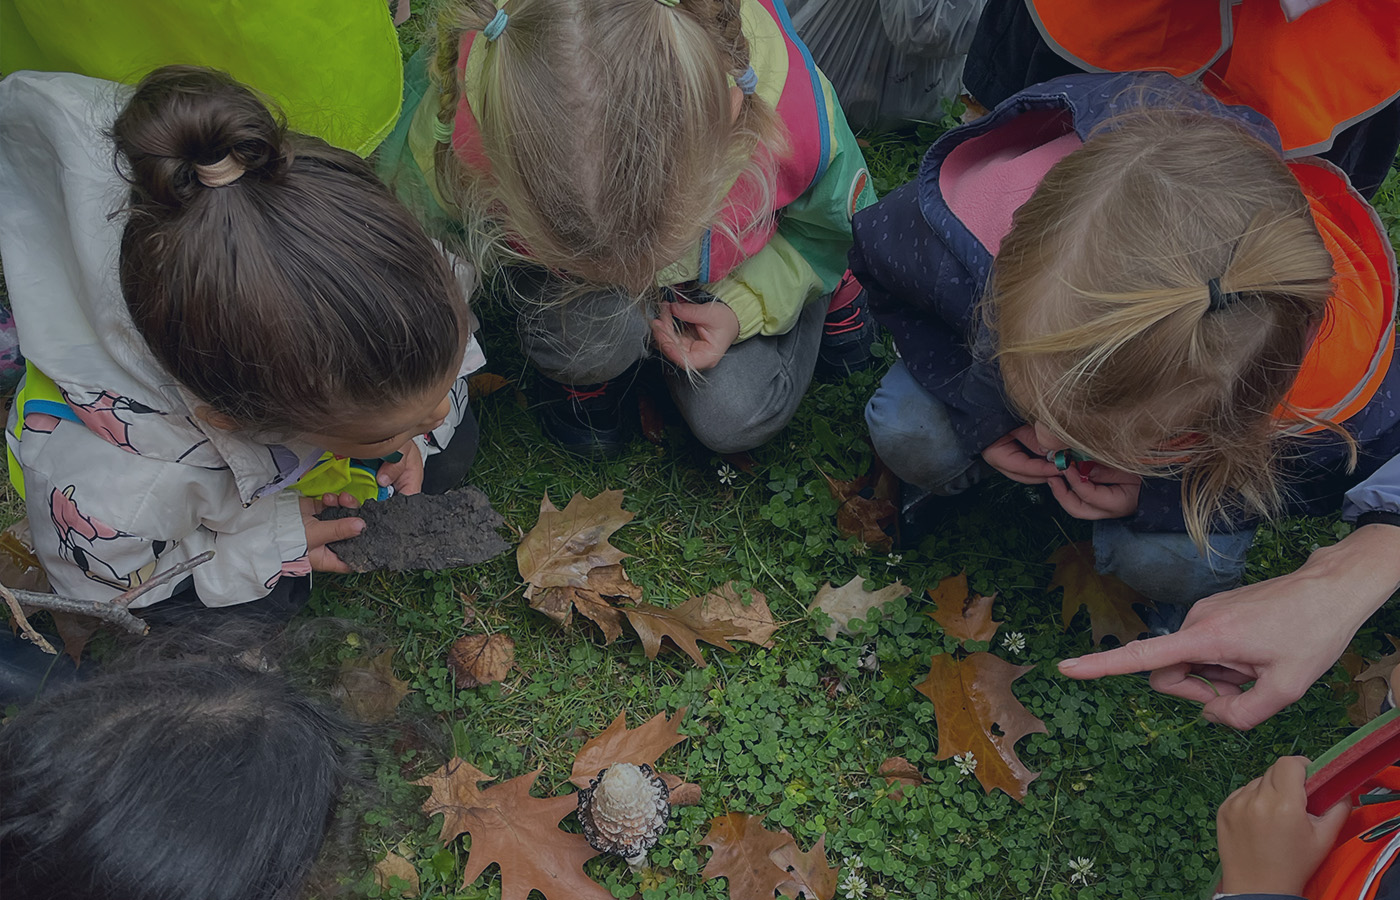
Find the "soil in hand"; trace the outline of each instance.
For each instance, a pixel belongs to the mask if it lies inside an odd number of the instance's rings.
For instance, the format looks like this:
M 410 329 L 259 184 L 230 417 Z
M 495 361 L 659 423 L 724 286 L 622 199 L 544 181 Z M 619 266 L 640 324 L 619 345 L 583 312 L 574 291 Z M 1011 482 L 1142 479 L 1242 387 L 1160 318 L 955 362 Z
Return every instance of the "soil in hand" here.
M 471 486 L 439 495 L 422 494 L 398 495 L 384 501 L 368 501 L 359 509 L 332 508 L 322 511 L 320 518 L 326 520 L 358 515 L 366 521 L 364 532 L 351 539 L 332 543 L 328 547 L 354 571 L 390 570 L 395 571 L 437 570 L 473 565 L 493 558 L 507 551 L 510 547 L 495 530 L 505 522 L 481 491 Z

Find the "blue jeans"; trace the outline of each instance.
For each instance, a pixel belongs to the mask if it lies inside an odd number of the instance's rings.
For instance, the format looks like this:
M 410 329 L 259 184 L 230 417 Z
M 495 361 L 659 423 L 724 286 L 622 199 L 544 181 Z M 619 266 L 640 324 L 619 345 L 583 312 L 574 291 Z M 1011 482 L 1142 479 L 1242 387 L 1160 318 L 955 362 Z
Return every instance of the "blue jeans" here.
M 1212 534 L 1208 540 L 1212 552 L 1204 556 L 1185 533 L 1134 532 L 1120 519 L 1097 521 L 1092 525 L 1097 571 L 1111 574 L 1153 601 L 1183 605 L 1238 586 L 1243 576 L 1246 554 L 1254 539 L 1255 529 Z M 976 454 L 968 454 L 955 435 L 945 405 L 922 389 L 901 361 L 892 366 L 867 406 L 865 414 L 873 445 L 883 461 L 906 483 L 935 495 L 950 496 L 967 489 L 993 470 Z

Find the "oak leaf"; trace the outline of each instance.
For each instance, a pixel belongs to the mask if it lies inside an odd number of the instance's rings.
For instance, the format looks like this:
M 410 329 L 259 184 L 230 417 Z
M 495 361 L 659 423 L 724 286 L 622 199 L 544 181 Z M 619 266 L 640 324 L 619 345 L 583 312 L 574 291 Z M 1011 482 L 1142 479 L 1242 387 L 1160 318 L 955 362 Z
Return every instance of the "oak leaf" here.
M 701 597 L 701 616 L 703 620 L 718 623 L 728 623 L 732 630 L 725 636 L 730 640 L 738 640 L 770 648 L 774 646 L 771 637 L 778 627 L 767 604 L 765 595 L 754 589 L 749 589 L 749 603 L 745 602 L 731 581 L 716 590 Z
M 976 764 L 975 775 L 987 793 L 998 787 L 1019 801 L 1023 801 L 1031 783 L 1039 774 L 1028 769 L 1016 755 L 1014 743 L 1030 733 L 1047 733 L 1045 723 L 1025 709 L 1011 690 L 1011 684 L 1034 666 L 1014 666 L 989 653 L 977 652 L 960 661 L 947 654 L 933 656 L 927 679 L 916 688 L 934 703 L 938 732 L 938 760 L 944 760 L 960 754 L 971 753 Z
M 500 633 L 491 635 L 484 634 L 463 636 L 454 642 L 447 655 L 447 665 L 458 688 L 469 689 L 502 681 L 515 666 L 515 641 L 508 636 Z
M 778 887 L 779 892 L 790 898 L 804 897 L 808 900 L 834 900 L 838 886 L 840 867 L 828 867 L 824 843 L 826 835 L 822 835 L 807 853 L 799 851 L 795 842 L 783 846 L 770 853 L 770 858 L 778 865 L 788 871 L 790 878 Z
M 433 773 L 411 784 L 431 788 L 431 793 L 421 806 L 423 811 L 429 818 L 441 812 L 443 819 L 440 840 L 444 845 L 467 830 L 465 816 L 467 811 L 485 805 L 478 783 L 495 780 L 493 776 L 488 775 L 464 760 L 455 757 Z
M 394 852 L 390 852 L 374 866 L 373 872 L 375 881 L 381 889 L 388 890 L 391 886 L 390 878 L 397 878 L 407 883 L 408 887 L 401 892 L 403 897 L 414 897 L 418 895 L 421 888 L 419 875 L 412 862 Z
M 667 639 L 692 659 L 697 666 L 704 668 L 707 664 L 696 642 L 702 641 L 731 652 L 736 650 L 727 640 L 735 636 L 735 627 L 731 621 L 705 618 L 705 597 L 694 597 L 676 608 L 664 608 L 646 604 L 625 608 L 623 612 L 641 640 L 647 657 L 654 660 L 658 654 L 663 639 Z
M 587 574 L 585 587 L 563 587 L 545 588 L 535 592 L 529 601 L 531 607 L 566 627 L 570 624 L 574 610 L 596 623 L 604 635 L 606 645 L 621 636 L 623 613 L 612 604 L 614 600 L 640 601 L 642 594 L 641 588 L 631 582 L 621 564 L 594 568 Z
M 58 635 L 62 641 L 65 652 L 77 667 L 81 665 L 83 653 L 87 644 L 100 627 L 101 621 L 93 617 L 57 611 L 50 611 L 50 615 Z
M 1357 701 L 1348 707 L 1348 715 L 1353 724 L 1360 725 L 1370 721 L 1380 715 L 1386 697 L 1393 690 L 1397 665 L 1400 661 L 1400 649 L 1374 661 L 1357 657 L 1358 671 L 1352 676 L 1360 695 Z M 1387 634 L 1387 638 L 1393 647 L 1400 648 L 1400 639 Z
M 392 667 L 393 650 L 389 650 L 370 660 L 348 660 L 343 663 L 332 693 L 352 716 L 365 722 L 376 723 L 385 721 L 392 717 L 399 704 L 409 692 L 408 683 L 395 677 Z
M 470 376 L 468 380 L 468 394 L 471 399 L 478 400 L 494 393 L 508 386 L 511 382 L 506 378 L 495 373 L 481 372 Z
M 1060 547 L 1048 560 L 1056 567 L 1047 591 L 1063 588 L 1062 630 L 1066 630 L 1081 607 L 1087 606 L 1090 614 L 1093 644 L 1100 644 L 1106 636 L 1114 636 L 1121 645 L 1135 640 L 1148 629 L 1142 619 L 1132 608 L 1134 604 L 1152 607 L 1152 603 L 1114 576 L 1101 574 L 1096 570 L 1092 545 L 1086 541 Z
M 626 714 L 621 712 L 605 730 L 589 740 L 580 749 L 573 764 L 570 780 L 578 787 L 585 788 L 600 771 L 616 763 L 625 763 L 653 765 L 670 748 L 688 739 L 679 733 L 678 728 L 687 711 L 687 707 L 681 707 L 669 720 L 663 711 L 635 729 L 626 729 Z
M 819 590 L 809 610 L 820 609 L 832 620 L 821 633 L 829 640 L 835 640 L 838 635 L 851 635 L 849 623 L 854 620 L 865 620 L 872 608 L 882 607 L 889 602 L 907 596 L 911 589 L 898 581 L 893 584 L 874 591 L 866 590 L 864 578 L 857 576 L 838 588 L 827 582 Z
M 897 800 L 904 798 L 903 788 L 918 786 L 924 784 L 926 780 L 920 771 L 904 757 L 893 757 L 884 761 L 877 770 L 879 776 L 884 777 L 892 786 L 887 794 Z
M 557 824 L 577 809 L 577 795 L 571 794 L 547 798 L 536 798 L 528 793 L 539 774 L 537 770 L 480 791 L 481 805 L 464 810 L 461 817 L 463 828 L 473 840 L 464 870 L 463 889 L 473 883 L 493 862 L 500 866 L 501 900 L 526 900 L 532 890 L 537 890 L 549 900 L 613 900 L 613 894 L 589 878 L 583 871 L 583 864 L 598 854 L 581 835 L 562 831 Z
M 771 900 L 780 887 L 791 882 L 791 874 L 771 857 L 773 853 L 795 843 L 790 833 L 769 831 L 761 826 L 762 817 L 735 812 L 711 819 L 709 832 L 701 843 L 712 848 L 713 852 L 702 873 L 702 879 L 728 878 L 730 900 Z
M 856 537 L 867 545 L 888 551 L 893 545 L 893 539 L 885 530 L 895 525 L 898 517 L 897 499 L 898 495 L 898 480 L 876 456 L 868 473 L 852 481 L 839 481 L 822 472 L 832 496 L 839 504 L 836 521 L 838 529 L 844 534 Z
M 622 490 L 606 491 L 591 499 L 576 493 L 562 512 L 554 506 L 547 495 L 542 500 L 540 517 L 536 525 L 523 539 L 517 550 L 517 562 L 520 575 L 528 584 L 525 596 L 530 600 L 539 589 L 554 587 L 588 588 L 588 575 L 594 568 L 619 564 L 627 555 L 607 542 L 610 536 L 633 518 L 634 514 L 621 508 Z
M 1001 623 L 991 619 L 992 607 L 995 596 L 971 595 L 965 572 L 944 579 L 935 587 L 927 591 L 928 596 L 935 601 L 936 610 L 925 613 L 941 625 L 946 632 L 962 641 L 990 641 Z

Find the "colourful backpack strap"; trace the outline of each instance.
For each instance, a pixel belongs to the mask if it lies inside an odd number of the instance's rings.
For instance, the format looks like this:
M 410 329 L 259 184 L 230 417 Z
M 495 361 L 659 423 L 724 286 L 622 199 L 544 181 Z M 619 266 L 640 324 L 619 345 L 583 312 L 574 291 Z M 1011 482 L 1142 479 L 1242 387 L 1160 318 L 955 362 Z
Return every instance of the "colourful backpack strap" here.
M 22 499 L 25 495 L 23 472 L 13 448 L 20 439 L 26 417 L 31 414 L 44 414 L 75 422 L 80 422 L 78 416 L 68 404 L 61 391 L 51 379 L 26 360 L 24 377 L 15 395 L 14 403 L 17 410 L 13 429 L 7 440 L 7 459 L 10 481 Z
M 361 502 L 387 499 L 391 492 L 389 488 L 380 486 L 377 481 L 378 460 L 362 460 L 336 457 L 328 453 L 322 456 L 315 466 L 293 485 L 293 489 L 307 497 L 318 498 L 326 494 L 349 493 Z

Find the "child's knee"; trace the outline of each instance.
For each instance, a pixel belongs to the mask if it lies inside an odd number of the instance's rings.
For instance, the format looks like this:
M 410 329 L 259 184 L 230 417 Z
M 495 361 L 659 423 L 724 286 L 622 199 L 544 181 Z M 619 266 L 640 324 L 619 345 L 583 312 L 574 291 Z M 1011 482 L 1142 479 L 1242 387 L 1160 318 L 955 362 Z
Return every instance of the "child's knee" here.
M 915 383 L 901 364 L 897 364 L 886 376 L 866 407 L 865 416 L 874 448 L 886 465 L 905 482 L 937 494 L 945 495 L 959 492 L 977 481 L 981 471 L 976 457 L 968 455 L 954 432 L 945 407 Z
M 1097 567 L 1100 572 L 1115 576 L 1141 594 L 1157 602 L 1188 605 L 1208 596 L 1235 588 L 1242 581 L 1248 550 L 1253 540 L 1255 530 L 1211 535 L 1210 542 L 1212 552 L 1203 555 L 1187 534 L 1135 532 L 1118 519 L 1095 523 L 1093 539 Z

